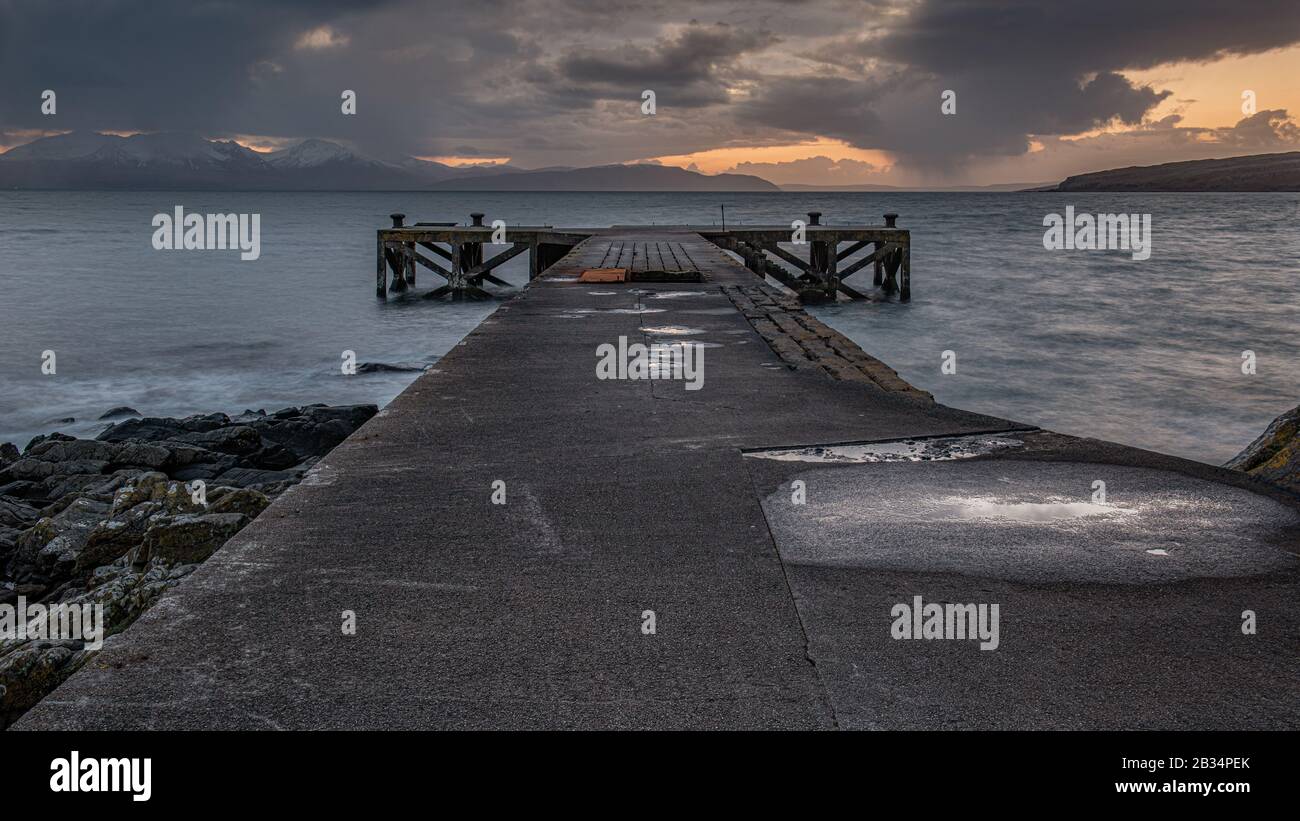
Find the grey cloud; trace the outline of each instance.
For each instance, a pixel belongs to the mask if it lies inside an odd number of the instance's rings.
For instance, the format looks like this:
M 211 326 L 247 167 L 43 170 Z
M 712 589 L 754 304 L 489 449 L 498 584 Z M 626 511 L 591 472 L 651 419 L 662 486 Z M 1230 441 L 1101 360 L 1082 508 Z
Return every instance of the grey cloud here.
M 1206 60 L 1224 53 L 1251 53 L 1300 41 L 1300 3 L 1263 0 L 1032 2 L 1028 0 L 871 0 L 745 0 L 389 0 L 361 3 L 340 0 L 184 2 L 0 2 L 0 135 L 23 135 L 38 130 L 186 130 L 218 138 L 244 134 L 273 139 L 316 137 L 345 141 L 380 157 L 407 153 L 512 156 L 512 162 L 536 165 L 615 162 L 719 147 L 769 144 L 817 135 L 898 153 L 903 163 L 926 173 L 948 174 L 986 159 L 1023 156 L 1031 137 L 1075 134 L 1112 121 L 1139 124 L 1169 92 L 1132 85 L 1120 72 L 1177 59 Z M 1259 116 L 1214 138 L 1238 146 L 1285 144 L 1289 121 Z M 293 48 L 301 33 L 327 24 L 346 39 L 346 45 L 312 51 Z M 38 96 L 47 87 L 59 93 L 58 117 L 41 117 Z M 654 119 L 639 116 L 640 91 L 654 88 L 660 109 Z M 942 117 L 938 94 L 948 88 L 958 91 L 958 116 Z M 358 92 L 358 116 L 339 114 L 341 89 Z

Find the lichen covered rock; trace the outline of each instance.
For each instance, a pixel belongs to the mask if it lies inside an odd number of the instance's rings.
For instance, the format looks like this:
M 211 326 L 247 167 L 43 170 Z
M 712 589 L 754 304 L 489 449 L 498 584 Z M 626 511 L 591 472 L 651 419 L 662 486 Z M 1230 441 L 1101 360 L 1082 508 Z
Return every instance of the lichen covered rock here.
M 1269 425 L 1265 432 L 1224 466 L 1243 471 L 1263 480 L 1300 494 L 1300 406 L 1278 417 Z

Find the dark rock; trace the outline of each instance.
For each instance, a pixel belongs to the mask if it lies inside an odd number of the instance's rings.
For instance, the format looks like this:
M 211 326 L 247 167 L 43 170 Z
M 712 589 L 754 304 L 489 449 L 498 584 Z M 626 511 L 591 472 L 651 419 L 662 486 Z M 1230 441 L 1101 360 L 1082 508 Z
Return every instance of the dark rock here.
M 130 419 L 113 425 L 98 435 L 97 439 L 101 441 L 116 442 L 128 440 L 155 441 L 174 438 L 191 433 L 200 433 L 214 430 L 230 425 L 230 419 L 225 413 L 198 415 L 178 419 L 149 417 L 137 419 Z
M 356 373 L 361 374 L 368 373 L 391 372 L 411 372 L 422 371 L 421 367 L 368 362 L 357 365 Z
M 46 488 L 39 483 L 23 480 L 10 482 L 0 486 L 0 495 L 24 500 L 45 499 Z
M 300 463 L 300 459 L 297 454 L 281 445 L 275 444 L 270 444 L 256 453 L 248 456 L 247 461 L 256 468 L 268 470 L 286 470 Z
M 34 640 L 25 643 L 0 657 L 0 728 L 7 726 L 75 671 L 88 654 L 79 648 L 80 642 L 62 642 Z
M 164 512 L 164 503 L 156 501 L 148 501 L 133 506 L 96 525 L 91 531 L 83 548 L 78 555 L 72 571 L 74 575 L 85 573 L 122 557 L 141 545 L 154 517 Z
M 179 468 L 198 464 L 223 465 L 227 467 L 237 466 L 241 463 L 239 458 L 207 449 L 196 445 L 170 440 L 164 440 L 156 443 L 168 450 L 170 455 L 164 469 L 173 472 Z
M 172 453 L 168 448 L 159 445 L 136 442 L 127 442 L 120 445 L 113 461 L 115 465 L 140 467 L 152 469 L 158 469 L 170 463 L 173 457 Z
M 56 515 L 42 518 L 20 535 L 15 553 L 9 564 L 9 575 L 16 581 L 44 583 L 67 578 L 72 572 L 91 532 L 109 510 L 109 505 L 87 499 L 77 499 Z
M 204 561 L 223 544 L 251 521 L 249 517 L 240 513 L 189 514 L 172 517 L 160 516 L 154 519 L 145 535 L 142 546 L 141 559 L 148 562 L 193 563 Z
M 0 525 L 17 528 L 27 526 L 39 517 L 38 509 L 13 498 L 0 497 Z
M 171 478 L 185 482 L 199 480 L 210 483 L 227 470 L 238 466 L 239 460 L 233 457 L 227 457 L 227 461 L 220 463 L 205 463 L 189 465 L 183 468 L 171 471 Z
M 181 434 L 174 437 L 173 441 L 196 445 L 207 450 L 233 455 L 246 455 L 254 453 L 262 449 L 264 444 L 257 430 L 251 427 L 240 425 L 235 425 L 202 432 Z
M 259 514 L 270 504 L 270 499 L 264 494 L 255 490 L 244 488 L 219 488 L 209 495 L 208 513 L 240 513 L 254 519 Z
M 21 533 L 21 529 L 0 525 L 0 568 L 6 566 L 16 551 Z M 0 587 L 0 593 L 2 593 L 4 588 Z
M 103 420 L 125 417 L 139 417 L 142 415 L 133 408 L 126 406 L 120 406 L 111 409 L 97 418 Z
M 271 484 L 286 481 L 295 481 L 300 477 L 299 473 L 291 471 L 274 471 L 240 468 L 234 468 L 224 472 L 217 477 L 213 481 L 220 484 L 235 487 L 247 487 L 265 484 Z
M 102 474 L 109 465 L 109 461 L 99 460 L 79 459 L 60 462 L 53 462 L 25 457 L 9 465 L 0 472 L 0 481 L 24 480 L 29 481 L 42 481 L 52 476 L 67 476 L 81 474 Z
M 24 449 L 24 453 L 28 452 L 34 447 L 45 441 L 57 440 L 66 441 L 74 441 L 76 437 L 56 432 L 56 433 L 38 435 L 31 440 Z
M 96 460 L 106 462 L 113 462 L 118 450 L 116 446 L 98 441 L 71 438 L 50 440 L 30 446 L 23 456 L 49 462 L 60 462 L 80 460 Z
M 105 503 L 111 502 L 119 488 L 146 472 L 138 469 L 122 469 L 106 475 L 80 475 L 63 478 L 55 477 L 45 480 L 46 498 L 53 501 L 42 511 L 42 515 L 49 515 L 62 509 L 75 498 L 82 497 Z
M 278 413 L 264 420 L 255 421 L 249 424 L 259 432 L 264 439 L 282 445 L 295 453 L 301 459 L 322 455 L 336 446 L 377 413 L 377 405 L 362 405 L 330 407 L 313 405 L 302 408 L 297 416 L 284 418 Z
M 108 635 L 123 629 L 269 505 L 272 498 L 299 482 L 303 473 L 378 411 L 374 405 L 332 407 L 312 405 L 275 412 L 248 411 L 233 420 L 224 414 L 195 415 L 182 419 L 132 418 L 110 425 L 93 441 L 57 433 L 35 437 L 20 454 L 14 445 L 0 446 L 0 570 L 0 605 L 26 593 L 30 601 L 103 604 Z M 83 664 L 89 653 L 80 643 L 0 642 L 0 729 Z M 189 481 L 206 481 L 206 504 L 195 503 Z M 136 413 L 130 408 L 115 408 L 102 418 Z
M 1263 480 L 1300 494 L 1300 406 L 1277 417 L 1259 437 L 1224 466 L 1243 471 Z

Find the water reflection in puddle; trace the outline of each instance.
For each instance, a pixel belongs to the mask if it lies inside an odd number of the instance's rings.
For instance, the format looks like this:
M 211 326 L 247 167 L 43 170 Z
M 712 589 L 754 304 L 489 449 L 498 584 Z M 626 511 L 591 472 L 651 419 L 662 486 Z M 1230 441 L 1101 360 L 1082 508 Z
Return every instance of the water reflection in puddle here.
M 867 463 L 935 461 L 970 458 L 1003 449 L 1023 446 L 1023 440 L 1015 434 L 1000 435 L 980 435 L 861 444 L 831 445 L 796 448 L 784 448 L 747 452 L 744 456 L 784 461 L 843 463 Z
M 569 309 L 564 313 L 575 315 L 602 314 L 632 314 L 657 313 L 666 312 L 667 309 L 655 308 L 625 308 L 603 309 L 591 309 L 579 308 L 577 309 Z
M 670 325 L 666 326 L 642 327 L 641 331 L 648 334 L 655 335 L 695 335 L 705 333 L 704 329 L 694 328 L 683 326 Z
M 1098 503 L 1060 500 L 1034 503 L 1005 501 L 995 497 L 948 497 L 937 500 L 933 513 L 942 518 L 970 520 L 977 519 L 997 519 L 1032 523 L 1049 522 L 1066 519 L 1120 516 L 1131 514 L 1133 510 Z

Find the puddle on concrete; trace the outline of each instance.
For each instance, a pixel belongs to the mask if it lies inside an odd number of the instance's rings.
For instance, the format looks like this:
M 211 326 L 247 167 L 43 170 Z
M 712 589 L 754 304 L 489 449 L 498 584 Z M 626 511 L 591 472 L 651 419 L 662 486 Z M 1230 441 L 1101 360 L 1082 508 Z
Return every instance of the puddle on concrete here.
M 601 296 L 605 296 L 618 295 L 619 292 L 615 291 L 588 291 L 587 293 L 590 295 Z
M 693 328 L 684 326 L 672 325 L 665 326 L 643 327 L 640 330 L 645 333 L 653 335 L 685 336 L 705 333 L 705 329 Z
M 700 291 L 676 291 L 672 292 L 644 292 L 649 294 L 649 298 L 656 299 L 667 299 L 702 296 L 706 295 L 706 292 Z
M 613 314 L 630 314 L 657 313 L 666 312 L 667 309 L 657 308 L 617 308 L 613 309 L 571 309 L 566 313 L 575 314 L 596 314 L 600 313 Z
M 998 459 L 967 459 L 924 463 L 842 465 L 797 463 L 761 469 L 764 477 L 782 476 L 762 502 L 771 532 L 783 559 L 800 565 L 967 575 L 1042 583 L 1060 581 L 1125 585 L 1160 583 L 1196 578 L 1231 578 L 1253 576 L 1300 567 L 1289 548 L 1300 525 L 1300 513 L 1281 502 L 1241 489 L 1156 469 L 1107 464 Z M 1109 490 L 1105 505 L 1092 497 L 1097 477 L 1104 477 Z M 808 490 L 802 503 L 792 503 L 795 478 Z
M 1131 514 L 1136 511 L 1111 505 L 1054 499 L 1050 501 L 1034 503 L 1002 501 L 997 497 L 948 497 L 935 500 L 936 504 L 932 514 L 941 519 L 946 518 L 969 520 L 992 519 L 1031 523 L 1039 523 L 1091 517 L 1120 516 Z
M 910 440 L 878 443 L 816 446 L 797 448 L 783 448 L 746 452 L 744 456 L 784 461 L 838 463 L 918 462 L 963 459 L 983 455 L 1007 448 L 1021 447 L 1025 444 L 1020 436 L 1013 434 L 997 434 Z

